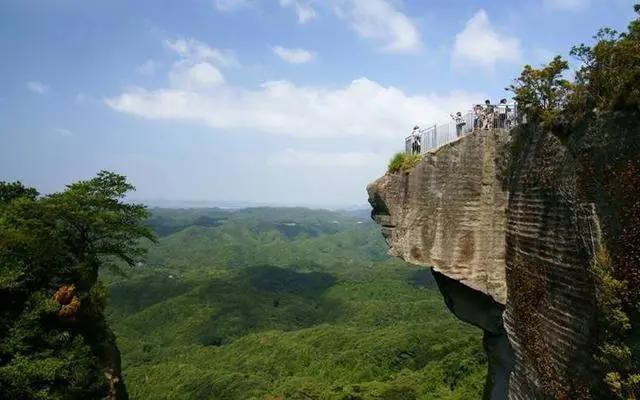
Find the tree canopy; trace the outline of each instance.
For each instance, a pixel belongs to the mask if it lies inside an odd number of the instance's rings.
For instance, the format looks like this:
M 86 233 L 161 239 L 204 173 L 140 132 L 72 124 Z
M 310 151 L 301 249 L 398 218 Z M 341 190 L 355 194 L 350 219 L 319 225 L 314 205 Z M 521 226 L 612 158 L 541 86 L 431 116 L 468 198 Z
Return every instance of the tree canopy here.
M 133 265 L 144 253 L 139 239 L 153 239 L 152 231 L 143 223 L 149 217 L 144 206 L 124 202 L 125 194 L 134 189 L 124 176 L 104 171 L 92 179 L 71 184 L 62 192 L 39 196 L 37 191 L 18 182 L 0 182 L 0 398 L 23 399 L 71 399 L 101 398 L 110 388 L 104 375 L 109 347 L 113 339 L 104 321 L 105 291 L 97 279 L 99 268 L 111 265 Z
M 579 63 L 573 81 L 568 78 L 569 63 L 558 55 L 547 64 L 539 68 L 526 65 L 520 75 L 507 89 L 513 93 L 520 109 L 529 120 L 547 125 L 552 124 L 582 124 L 589 120 L 618 111 L 629 112 L 640 112 L 640 19 L 637 18 L 630 23 L 627 31 L 622 33 L 610 28 L 602 28 L 594 37 L 594 45 L 581 44 L 573 47 L 570 53 Z M 640 3 L 634 6 L 634 11 L 640 15 Z

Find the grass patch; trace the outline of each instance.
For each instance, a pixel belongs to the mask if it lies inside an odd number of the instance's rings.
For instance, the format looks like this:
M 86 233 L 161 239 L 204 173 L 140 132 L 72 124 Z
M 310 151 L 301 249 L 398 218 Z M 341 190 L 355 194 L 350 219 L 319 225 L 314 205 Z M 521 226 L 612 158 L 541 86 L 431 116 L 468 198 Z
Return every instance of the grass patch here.
M 400 171 L 408 171 L 415 167 L 421 160 L 422 156 L 418 154 L 408 154 L 404 152 L 396 153 L 389 163 L 388 168 L 388 172 L 394 173 Z

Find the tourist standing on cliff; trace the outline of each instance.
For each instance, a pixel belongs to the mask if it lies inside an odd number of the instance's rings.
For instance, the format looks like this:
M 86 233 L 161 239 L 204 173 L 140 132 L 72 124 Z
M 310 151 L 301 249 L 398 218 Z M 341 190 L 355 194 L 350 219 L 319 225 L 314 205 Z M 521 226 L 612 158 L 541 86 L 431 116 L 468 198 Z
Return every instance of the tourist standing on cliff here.
M 415 125 L 411 134 L 411 138 L 412 152 L 414 154 L 419 154 L 420 152 L 421 142 L 420 137 L 419 126 Z
M 482 127 L 483 115 L 483 108 L 480 104 L 476 104 L 473 109 L 474 115 L 473 129 L 481 129 Z
M 487 130 L 493 127 L 494 113 L 494 107 L 489 99 L 485 100 L 484 114 L 483 129 Z
M 462 112 L 458 112 L 454 115 L 455 114 L 450 114 L 456 125 L 456 137 L 460 137 L 461 136 L 463 132 L 463 128 L 466 124 L 466 122 L 462 116 Z
M 507 127 L 507 110 L 508 112 L 507 100 L 503 98 L 500 102 L 497 107 L 498 121 L 498 128 L 502 128 L 503 129 Z

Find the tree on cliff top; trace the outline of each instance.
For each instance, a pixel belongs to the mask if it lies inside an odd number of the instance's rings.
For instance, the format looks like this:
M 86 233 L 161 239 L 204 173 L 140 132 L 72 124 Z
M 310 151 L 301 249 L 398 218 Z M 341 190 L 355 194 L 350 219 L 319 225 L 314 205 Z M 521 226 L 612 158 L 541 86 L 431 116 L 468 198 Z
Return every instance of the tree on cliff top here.
M 133 188 L 122 175 L 101 171 L 95 178 L 71 184 L 62 192 L 40 197 L 35 189 L 24 187 L 20 182 L 10 183 L 0 182 L 0 398 L 23 399 L 78 399 L 99 398 L 122 389 L 122 384 L 108 377 L 118 375 L 119 357 L 111 334 L 104 320 L 105 292 L 97 278 L 99 269 L 117 262 L 133 265 L 143 254 L 140 238 L 153 239 L 152 233 L 143 223 L 148 217 L 145 206 L 123 203 L 123 196 Z
M 506 89 L 514 92 L 514 100 L 517 102 L 520 112 L 527 116 L 530 120 L 541 122 L 547 124 L 556 119 L 567 102 L 568 96 L 572 89 L 571 83 L 561 75 L 569 68 L 568 62 L 557 55 L 550 63 L 539 69 L 535 69 L 529 65 L 525 66 L 520 76 Z
M 620 33 L 610 28 L 603 28 L 593 37 L 595 43 L 592 47 L 583 43 L 572 48 L 570 54 L 581 63 L 572 83 L 562 75 L 570 68 L 568 62 L 557 56 L 547 64 L 538 69 L 526 64 L 520 76 L 506 89 L 513 92 L 521 112 L 533 122 L 548 126 L 562 124 L 576 125 L 605 114 L 618 111 L 631 112 L 640 112 L 640 19 L 635 19 L 629 25 L 627 32 Z M 640 14 L 640 3 L 634 6 L 636 13 Z
M 570 111 L 578 119 L 617 111 L 636 112 L 640 111 L 640 19 L 636 19 L 630 23 L 628 31 L 621 33 L 609 28 L 603 28 L 594 37 L 596 43 L 592 46 L 581 44 L 572 49 L 571 54 L 581 62 L 581 68 L 577 71 L 575 89 L 571 97 Z M 640 5 L 635 5 L 635 12 L 640 14 Z

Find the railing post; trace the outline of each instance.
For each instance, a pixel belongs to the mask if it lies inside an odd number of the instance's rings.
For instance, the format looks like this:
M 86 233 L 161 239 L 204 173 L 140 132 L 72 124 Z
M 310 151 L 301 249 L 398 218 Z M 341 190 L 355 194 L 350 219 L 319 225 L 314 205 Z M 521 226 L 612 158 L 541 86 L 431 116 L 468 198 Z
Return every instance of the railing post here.
M 433 129 L 433 149 L 435 149 L 438 147 L 437 130 L 437 125 L 434 124 Z

